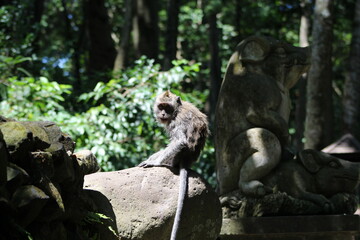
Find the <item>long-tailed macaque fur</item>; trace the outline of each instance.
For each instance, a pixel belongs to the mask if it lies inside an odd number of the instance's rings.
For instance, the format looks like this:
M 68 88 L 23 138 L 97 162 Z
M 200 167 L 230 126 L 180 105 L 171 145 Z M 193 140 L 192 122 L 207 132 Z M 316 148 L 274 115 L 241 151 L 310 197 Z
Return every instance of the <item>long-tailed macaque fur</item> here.
M 165 91 L 157 97 L 154 106 L 154 111 L 156 120 L 163 125 L 170 138 L 170 142 L 165 149 L 159 151 L 150 156 L 146 161 L 142 162 L 139 166 L 145 167 L 158 166 L 165 166 L 176 167 L 180 169 L 180 178 L 178 203 L 173 226 L 171 236 L 171 240 L 175 240 L 179 228 L 180 218 L 188 185 L 187 170 L 198 158 L 205 144 L 206 139 L 209 134 L 208 123 L 206 115 L 199 111 L 195 106 L 188 102 L 181 100 L 179 96 L 177 96 L 169 91 Z

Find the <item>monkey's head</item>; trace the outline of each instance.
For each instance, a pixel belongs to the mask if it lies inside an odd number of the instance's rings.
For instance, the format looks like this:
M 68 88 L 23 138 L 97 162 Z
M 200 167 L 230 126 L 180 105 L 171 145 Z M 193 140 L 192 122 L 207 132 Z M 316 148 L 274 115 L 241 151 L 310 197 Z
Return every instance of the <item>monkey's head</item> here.
M 180 97 L 172 93 L 168 90 L 157 96 L 154 106 L 154 111 L 156 120 L 160 123 L 165 124 L 169 124 L 176 116 L 178 112 L 179 108 L 182 104 Z

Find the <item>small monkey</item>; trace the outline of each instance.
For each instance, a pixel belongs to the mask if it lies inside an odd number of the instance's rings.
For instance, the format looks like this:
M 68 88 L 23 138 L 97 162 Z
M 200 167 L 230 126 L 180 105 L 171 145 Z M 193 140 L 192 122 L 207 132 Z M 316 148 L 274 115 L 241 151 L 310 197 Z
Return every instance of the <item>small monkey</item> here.
M 146 161 L 142 162 L 139 166 L 143 167 L 160 166 L 165 166 L 176 167 L 180 169 L 180 177 L 178 204 L 171 235 L 171 240 L 176 239 L 177 233 L 179 227 L 180 217 L 187 189 L 187 170 L 198 158 L 201 151 L 204 147 L 206 139 L 209 134 L 208 123 L 206 115 L 199 111 L 195 106 L 188 102 L 180 100 L 180 97 L 172 93 L 168 90 L 157 96 L 154 106 L 154 112 L 156 120 L 163 125 L 170 138 L 170 142 L 166 148 L 155 153 L 149 157 Z

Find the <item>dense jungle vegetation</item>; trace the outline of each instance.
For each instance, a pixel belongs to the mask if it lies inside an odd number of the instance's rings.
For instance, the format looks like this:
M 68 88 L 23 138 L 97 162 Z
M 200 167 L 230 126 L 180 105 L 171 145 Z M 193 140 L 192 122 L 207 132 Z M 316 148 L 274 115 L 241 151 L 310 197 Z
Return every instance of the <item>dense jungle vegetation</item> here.
M 350 132 L 359 139 L 360 135 L 360 0 L 264 0 L 260 1 L 244 0 L 193 0 L 189 1 L 163 0 L 69 0 L 1 0 L 0 5 L 0 115 L 10 118 L 29 121 L 46 120 L 54 121 L 76 141 L 77 149 L 87 148 L 94 152 L 103 170 L 107 171 L 133 167 L 164 146 L 167 142 L 165 134 L 153 119 L 152 108 L 154 97 L 163 90 L 170 89 L 185 100 L 192 102 L 209 116 L 212 129 L 217 96 L 228 59 L 238 43 L 247 36 L 258 34 L 270 36 L 298 46 L 311 45 L 319 55 L 312 58 L 321 60 L 321 64 L 313 65 L 312 73 L 298 83 L 292 91 L 293 107 L 290 123 L 293 149 L 298 150 L 307 147 L 321 149 L 345 133 Z M 195 169 L 206 177 L 211 183 L 215 183 L 215 162 L 213 138 L 211 137 Z M 314 99 L 321 108 L 317 108 L 311 103 Z M 326 98 L 313 96 L 313 91 Z

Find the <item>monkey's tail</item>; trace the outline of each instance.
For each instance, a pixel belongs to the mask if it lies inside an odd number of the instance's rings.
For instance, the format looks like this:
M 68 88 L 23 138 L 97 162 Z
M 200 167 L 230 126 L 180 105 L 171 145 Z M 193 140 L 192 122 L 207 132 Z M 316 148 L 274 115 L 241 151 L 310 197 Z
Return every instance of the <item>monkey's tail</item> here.
M 177 235 L 178 233 L 182 210 L 184 205 L 185 197 L 187 192 L 188 184 L 188 171 L 183 165 L 181 161 L 180 160 L 180 165 L 179 184 L 179 190 L 178 195 L 177 208 L 172 229 L 171 236 L 170 240 L 176 240 Z

